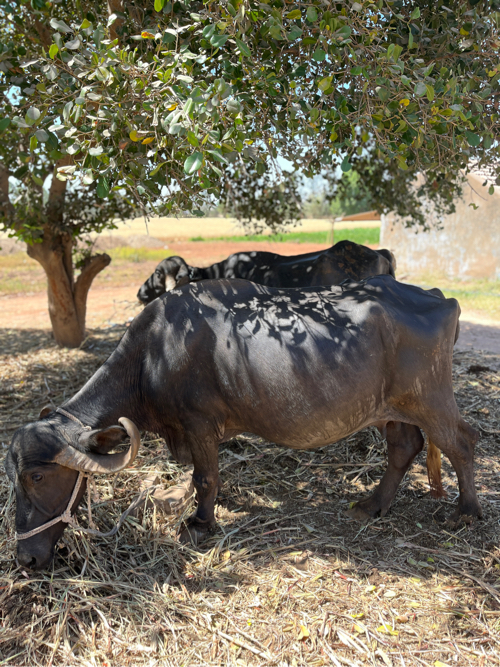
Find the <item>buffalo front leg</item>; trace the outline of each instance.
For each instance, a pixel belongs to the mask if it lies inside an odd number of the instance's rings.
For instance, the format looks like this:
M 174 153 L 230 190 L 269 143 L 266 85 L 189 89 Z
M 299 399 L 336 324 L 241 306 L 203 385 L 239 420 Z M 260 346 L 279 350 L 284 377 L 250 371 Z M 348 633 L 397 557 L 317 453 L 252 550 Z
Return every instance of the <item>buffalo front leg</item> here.
M 416 426 L 400 422 L 388 422 L 386 429 L 386 437 L 388 448 L 388 465 L 385 473 L 372 495 L 365 499 L 356 503 L 347 513 L 351 518 L 363 521 L 379 516 L 384 517 L 389 509 L 400 483 L 415 457 L 423 448 L 424 440 L 420 429 Z
M 218 460 L 218 447 L 215 443 L 207 446 L 193 448 L 195 452 L 193 459 L 194 466 L 193 477 L 193 482 L 196 493 L 197 505 L 196 512 L 186 521 L 186 525 L 179 535 L 179 539 L 182 543 L 195 545 L 202 541 L 216 525 L 215 512 L 215 504 L 219 483 Z

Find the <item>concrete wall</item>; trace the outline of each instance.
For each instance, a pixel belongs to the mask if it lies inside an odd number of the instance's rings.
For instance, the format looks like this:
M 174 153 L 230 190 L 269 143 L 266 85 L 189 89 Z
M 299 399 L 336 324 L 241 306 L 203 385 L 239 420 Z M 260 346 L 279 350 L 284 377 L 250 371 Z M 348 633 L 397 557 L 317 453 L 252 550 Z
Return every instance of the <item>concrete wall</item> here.
M 426 273 L 435 274 L 444 274 L 451 278 L 477 278 L 500 279 L 500 188 L 496 187 L 494 195 L 488 195 L 488 189 L 482 186 L 484 178 L 468 175 L 470 188 L 465 185 L 463 200 L 457 202 L 455 213 L 442 219 L 442 230 L 433 229 L 429 232 L 417 231 L 413 228 L 408 228 L 392 214 L 382 216 L 380 246 L 392 250 L 397 258 L 397 275 Z M 475 210 L 467 204 L 472 201 L 479 207 Z

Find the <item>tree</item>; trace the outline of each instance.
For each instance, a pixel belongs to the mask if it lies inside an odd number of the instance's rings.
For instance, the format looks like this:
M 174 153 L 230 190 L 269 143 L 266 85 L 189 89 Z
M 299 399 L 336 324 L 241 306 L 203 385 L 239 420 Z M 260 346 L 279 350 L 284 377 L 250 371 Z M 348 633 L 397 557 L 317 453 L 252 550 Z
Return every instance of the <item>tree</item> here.
M 368 153 L 376 160 L 379 173 L 390 173 L 397 184 L 412 183 L 418 171 L 426 173 L 423 189 L 432 194 L 444 184 L 454 189 L 475 160 L 479 165 L 493 162 L 500 152 L 498 103 L 500 71 L 497 0 L 414 1 L 388 0 L 285 2 L 281 0 L 223 0 L 214 4 L 188 0 L 114 0 L 110 3 L 67 0 L 55 3 L 38 0 L 2 0 L 3 16 L 0 88 L 3 92 L 2 137 L 19 136 L 24 147 L 46 138 L 60 157 L 55 164 L 56 177 L 92 184 L 98 197 L 108 199 L 124 188 L 142 209 L 167 213 L 189 210 L 198 215 L 209 199 L 223 196 L 225 164 L 271 168 L 278 155 L 284 157 L 308 177 L 338 164 L 346 172 Z M 381 195 L 397 191 L 372 178 L 367 180 Z M 32 158 L 39 148 L 25 150 Z M 500 177 L 500 162 L 496 162 L 496 175 Z M 7 223 L 17 235 L 15 223 Z
M 272 233 L 282 232 L 288 227 L 298 224 L 303 215 L 300 187 L 303 180 L 300 174 L 285 172 L 281 174 L 281 178 L 262 169 L 256 169 L 254 165 L 247 165 L 243 163 L 239 167 L 226 169 L 223 174 L 225 199 L 225 210 L 231 215 L 237 218 L 247 231 L 260 234 L 265 228 L 270 229 Z
M 73 347 L 80 345 L 84 337 L 87 296 L 93 280 L 112 260 L 107 254 L 93 254 L 90 246 L 82 245 L 82 240 L 91 232 L 99 232 L 106 227 L 112 227 L 116 218 L 129 218 L 133 208 L 122 193 L 118 192 L 104 199 L 98 195 L 96 183 L 84 183 L 76 178 L 68 188 L 69 180 L 54 178 L 59 168 L 65 168 L 67 174 L 76 168 L 72 156 L 60 150 L 60 144 L 50 127 L 29 130 L 37 124 L 40 113 L 32 110 L 15 124 L 7 123 L 8 114 L 20 103 L 16 77 L 12 76 L 1 100 L 2 121 L 0 127 L 2 134 L 0 148 L 0 192 L 1 224 L 8 233 L 26 242 L 28 255 L 42 265 L 47 277 L 49 313 L 55 340 L 62 346 Z M 38 53 L 41 43 L 50 46 L 51 38 L 35 17 L 31 34 L 37 35 L 40 43 L 34 46 L 27 41 L 28 46 Z M 25 48 L 18 43 L 17 52 L 21 54 Z M 2 60 L 3 71 L 9 64 Z
M 322 194 L 329 205 L 333 214 L 349 214 L 373 209 L 382 214 L 392 211 L 408 226 L 419 225 L 424 231 L 430 228 L 429 217 L 429 208 L 433 209 L 432 219 L 438 219 L 455 211 L 455 202 L 462 196 L 465 177 L 460 173 L 454 177 L 447 179 L 445 174 L 431 171 L 421 176 L 415 169 L 401 170 L 396 163 L 376 157 L 372 154 L 367 153 L 360 156 L 356 155 L 351 158 L 352 164 L 347 172 L 337 169 L 328 169 L 322 173 L 325 183 Z
M 106 5 L 97 3 L 90 9 L 77 1 L 54 4 L 33 0 L 33 7 L 11 0 L 10 42 L 4 41 L 5 87 L 16 77 L 22 93 L 29 89 L 9 117 L 14 123 L 26 113 L 40 114 L 27 134 L 61 123 L 61 129 L 54 132 L 61 152 L 72 155 L 78 172 L 94 176 L 103 195 L 123 183 L 141 204 L 166 210 L 198 210 L 208 195 L 221 195 L 221 165 L 230 160 L 267 164 L 280 154 L 309 175 L 338 160 L 346 167 L 372 143 L 376 145 L 376 157 L 396 164 L 400 170 L 426 171 L 429 184 L 444 177 L 450 183 L 475 159 L 486 163 L 497 154 L 499 76 L 497 0 L 424 3 L 395 0 L 288 3 L 281 1 L 227 0 L 217 3 L 157 0 L 143 3 L 114 0 L 114 13 L 105 21 Z M 23 57 L 16 48 L 36 22 L 55 35 L 49 51 L 38 49 L 36 63 Z

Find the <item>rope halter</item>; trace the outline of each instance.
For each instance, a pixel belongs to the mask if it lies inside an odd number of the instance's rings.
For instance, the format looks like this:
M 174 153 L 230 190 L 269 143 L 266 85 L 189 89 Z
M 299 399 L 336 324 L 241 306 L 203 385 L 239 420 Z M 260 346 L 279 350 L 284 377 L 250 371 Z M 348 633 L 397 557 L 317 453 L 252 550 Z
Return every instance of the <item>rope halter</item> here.
M 79 525 L 76 520 L 71 514 L 71 508 L 76 500 L 84 478 L 92 476 L 79 471 L 75 486 L 65 510 L 61 515 L 30 531 L 23 533 L 16 533 L 15 537 L 18 541 L 26 539 L 38 534 L 59 522 L 70 524 L 75 529 L 83 533 L 103 538 L 107 538 L 116 534 L 123 524 L 129 514 L 142 504 L 144 498 L 149 494 L 154 492 L 158 488 L 162 488 L 161 484 L 155 485 L 144 489 L 121 515 L 117 524 L 109 532 L 103 532 L 90 528 L 85 528 Z M 76 417 L 62 408 L 57 408 L 56 412 L 62 414 L 79 425 L 86 430 L 93 430 L 90 426 L 84 424 Z M 88 497 L 89 523 L 92 523 L 91 518 L 91 510 L 90 485 L 87 486 Z
M 60 522 L 76 525 L 71 513 L 71 509 L 76 499 L 85 475 L 80 470 L 72 493 L 66 508 L 62 514 L 55 518 L 30 531 L 22 533 L 16 533 L 15 537 L 18 541 L 26 539 L 38 534 L 47 529 Z M 82 423 L 79 419 L 62 408 L 58 407 L 56 411 L 78 424 L 85 430 L 91 430 L 91 427 Z

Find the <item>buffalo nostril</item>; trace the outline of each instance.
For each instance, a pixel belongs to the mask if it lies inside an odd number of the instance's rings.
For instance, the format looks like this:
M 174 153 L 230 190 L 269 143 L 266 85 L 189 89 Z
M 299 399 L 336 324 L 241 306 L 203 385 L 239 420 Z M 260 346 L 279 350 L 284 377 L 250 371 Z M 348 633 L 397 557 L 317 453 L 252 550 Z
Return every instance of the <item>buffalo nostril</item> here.
M 36 557 L 26 553 L 18 553 L 18 561 L 21 566 L 25 567 L 32 568 L 36 567 Z

